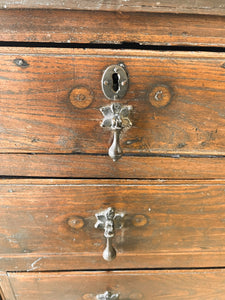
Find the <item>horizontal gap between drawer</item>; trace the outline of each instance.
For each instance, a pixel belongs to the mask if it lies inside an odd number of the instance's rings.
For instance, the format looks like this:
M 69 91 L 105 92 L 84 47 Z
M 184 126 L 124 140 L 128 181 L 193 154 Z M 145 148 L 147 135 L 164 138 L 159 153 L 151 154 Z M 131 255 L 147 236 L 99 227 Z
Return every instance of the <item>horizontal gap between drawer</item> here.
M 205 179 L 197 178 L 178 178 L 174 177 L 172 178 L 162 177 L 158 178 L 150 177 L 140 178 L 136 177 L 128 178 L 126 176 L 122 177 L 95 177 L 97 176 L 91 177 L 77 177 L 49 176 L 34 176 L 30 175 L 24 176 L 8 176 L 0 175 L 0 181 L 1 179 L 8 180 L 24 180 L 28 179 L 33 180 L 65 180 L 72 180 L 77 181 L 81 180 L 88 181 L 93 180 L 97 180 L 100 182 L 92 185 L 97 185 L 97 186 L 102 184 L 101 181 L 108 180 L 112 181 L 112 183 L 118 180 L 123 181 L 130 181 L 130 182 L 134 181 L 143 182 L 147 181 L 156 182 L 163 182 L 167 181 L 172 182 L 177 182 L 184 183 L 184 180 L 187 185 L 190 181 L 194 182 L 199 181 L 198 185 L 199 184 L 203 184 L 201 182 L 206 182 L 210 181 L 212 183 L 217 185 L 219 180 L 219 186 L 220 184 L 224 185 L 225 183 L 225 178 L 223 179 L 211 178 L 203 178 Z M 118 186 L 122 184 L 118 183 L 114 184 Z M 52 185 L 57 185 L 57 183 L 56 183 Z M 127 186 L 126 182 L 124 185 Z M 138 182 L 136 185 L 139 186 Z M 147 184 L 148 185 L 151 183 Z M 64 184 L 59 184 L 62 185 Z
M 163 153 L 125 153 L 124 152 L 123 157 L 159 157 L 178 158 L 176 159 L 183 158 L 225 158 L 225 155 L 221 155 L 203 154 L 173 154 L 167 153 L 169 154 Z M 44 153 L 24 152 L 2 152 L 4 153 L 0 153 L 0 157 L 6 155 L 37 155 L 35 156 L 41 155 L 45 155 L 54 156 L 58 155 L 67 156 L 74 156 L 78 155 L 89 156 L 95 156 L 108 157 L 108 155 L 107 154 L 97 153 L 82 153 L 78 152 L 74 153 Z
M 213 46 L 215 47 L 197 46 L 162 46 L 147 44 L 136 43 L 130 42 L 125 42 L 113 44 L 107 43 L 56 43 L 34 42 L 18 42 L 8 41 L 6 42 L 0 42 L 0 47 L 25 47 L 48 48 L 79 48 L 102 49 L 119 49 L 142 50 L 146 50 L 169 51 L 193 51 L 216 52 L 225 52 L 225 47 L 221 47 Z
M 62 272 L 64 273 L 69 272 L 67 273 L 74 272 L 90 272 L 94 273 L 95 272 L 107 272 L 122 271 L 126 272 L 127 271 L 163 271 L 170 270 L 168 271 L 196 270 L 218 270 L 225 269 L 225 265 L 224 267 L 219 266 L 221 267 L 187 267 L 181 268 L 183 267 L 177 268 L 128 268 L 104 269 L 82 269 L 76 270 L 78 269 L 64 270 L 48 270 L 38 271 L 39 274 L 40 273 L 49 273 L 49 272 L 53 273 L 57 273 Z M 23 272 L 30 273 L 37 273 L 37 271 L 33 270 L 35 271 L 19 270 L 21 271 L 7 271 L 8 274 L 13 273 L 25 273 Z

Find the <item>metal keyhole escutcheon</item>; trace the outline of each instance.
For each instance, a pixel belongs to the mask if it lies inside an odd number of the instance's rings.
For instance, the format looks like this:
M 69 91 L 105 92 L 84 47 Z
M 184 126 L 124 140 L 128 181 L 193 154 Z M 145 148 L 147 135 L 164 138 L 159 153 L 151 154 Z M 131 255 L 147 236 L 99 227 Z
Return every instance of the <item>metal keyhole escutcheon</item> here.
M 120 65 L 112 65 L 106 68 L 106 69 L 103 74 L 101 83 L 102 87 L 102 90 L 106 98 L 110 100 L 117 100 L 122 98 L 126 95 L 128 88 L 128 76 L 123 64 L 118 64 Z

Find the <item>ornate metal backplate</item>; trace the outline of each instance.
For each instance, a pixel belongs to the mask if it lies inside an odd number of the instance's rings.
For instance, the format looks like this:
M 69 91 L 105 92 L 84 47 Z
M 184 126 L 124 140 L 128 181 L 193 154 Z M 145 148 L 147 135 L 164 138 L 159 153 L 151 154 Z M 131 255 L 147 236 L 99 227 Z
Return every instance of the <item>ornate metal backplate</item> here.
M 112 65 L 107 68 L 104 72 L 103 74 L 101 83 L 103 92 L 106 98 L 110 99 L 111 100 L 116 100 L 120 99 L 126 95 L 128 88 L 128 76 L 125 69 L 123 64 L 118 64 L 120 65 Z
M 114 294 L 108 291 L 107 290 L 104 294 L 100 294 L 96 296 L 96 299 L 99 300 L 118 300 L 119 298 L 119 294 L 117 293 L 118 294 Z

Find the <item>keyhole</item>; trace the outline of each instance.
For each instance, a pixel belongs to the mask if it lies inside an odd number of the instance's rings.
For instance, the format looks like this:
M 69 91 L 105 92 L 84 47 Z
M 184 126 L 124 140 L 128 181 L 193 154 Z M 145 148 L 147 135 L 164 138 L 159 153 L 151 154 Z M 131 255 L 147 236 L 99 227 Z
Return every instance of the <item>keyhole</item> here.
M 112 88 L 114 92 L 117 92 L 119 88 L 119 77 L 117 73 L 113 73 L 112 76 L 113 84 Z

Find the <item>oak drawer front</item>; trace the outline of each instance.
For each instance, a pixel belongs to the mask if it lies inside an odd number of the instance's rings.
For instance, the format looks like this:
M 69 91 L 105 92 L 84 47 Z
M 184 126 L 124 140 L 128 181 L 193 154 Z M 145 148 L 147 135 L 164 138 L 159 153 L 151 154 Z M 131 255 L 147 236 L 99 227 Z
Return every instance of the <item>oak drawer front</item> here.
M 136 155 L 160 154 L 225 155 L 225 117 L 224 99 L 225 95 L 224 80 L 224 69 L 225 55 L 221 53 L 187 52 L 174 52 L 118 50 L 47 49 L 35 48 L 1 48 L 1 73 L 0 86 L 1 132 L 0 153 L 71 153 L 106 154 L 112 141 L 112 133 L 109 129 L 100 127 L 103 117 L 100 108 L 112 105 L 115 101 L 108 100 L 103 94 L 101 87 L 101 81 L 104 70 L 111 65 L 124 63 L 129 79 L 129 86 L 128 91 L 124 98 L 116 100 L 123 105 L 129 105 L 133 108 L 131 114 L 132 128 L 121 133 L 121 146 L 125 154 Z
M 148 43 L 160 45 L 167 45 L 211 46 L 224 47 L 225 43 L 224 19 L 218 16 L 212 16 L 213 8 L 209 8 L 210 16 L 203 15 L 181 14 L 177 14 L 177 2 L 174 15 L 174 8 L 172 8 L 172 13 L 166 14 L 133 12 L 123 12 L 123 14 L 113 11 L 92 11 L 62 10 L 54 9 L 54 11 L 50 10 L 48 4 L 46 9 L 39 10 L 35 9 L 10 9 L 0 9 L 0 18 L 4 26 L 1 27 L 1 41 L 30 42 L 37 42 L 71 43 L 86 43 L 95 41 L 97 43 L 117 44 L 122 43 L 126 40 L 125 45 L 130 42 L 141 43 L 145 44 Z M 78 6 L 83 5 L 83 0 Z M 117 3 L 115 8 L 119 9 Z M 189 8 L 194 6 L 188 4 Z M 137 7 L 135 0 L 135 8 Z M 31 24 L 28 28 L 27 24 Z M 124 3 L 121 7 L 124 8 Z
M 15 296 L 15 300 L 30 300 L 32 296 L 32 300 L 69 300 L 73 299 L 78 300 L 114 299 L 129 300 L 170 299 L 172 300 L 177 299 L 181 300 L 188 299 L 198 300 L 206 299 L 215 300 L 224 299 L 225 287 L 225 274 L 224 270 L 193 270 L 187 271 L 181 270 L 179 271 L 136 271 L 126 272 L 91 272 L 40 273 L 9 273 L 9 277 Z M 113 298 L 99 298 L 108 291 L 112 293 Z M 115 296 L 119 293 L 119 297 Z
M 0 184 L 1 201 L 0 206 L 0 244 L 1 266 L 2 270 L 25 270 L 30 271 L 55 269 L 56 264 L 58 270 L 87 269 L 145 268 L 186 267 L 202 267 L 225 266 L 225 231 L 224 227 L 225 217 L 224 199 L 225 195 L 225 184 L 221 182 L 173 182 L 137 181 L 117 180 L 112 182 L 105 180 L 98 181 L 92 180 L 2 180 Z M 109 239 L 118 256 L 109 262 L 105 255 L 106 241 Z M 105 213 L 111 206 L 116 211 L 112 226 L 111 220 Z M 113 231 L 112 238 L 107 238 L 106 230 Z

